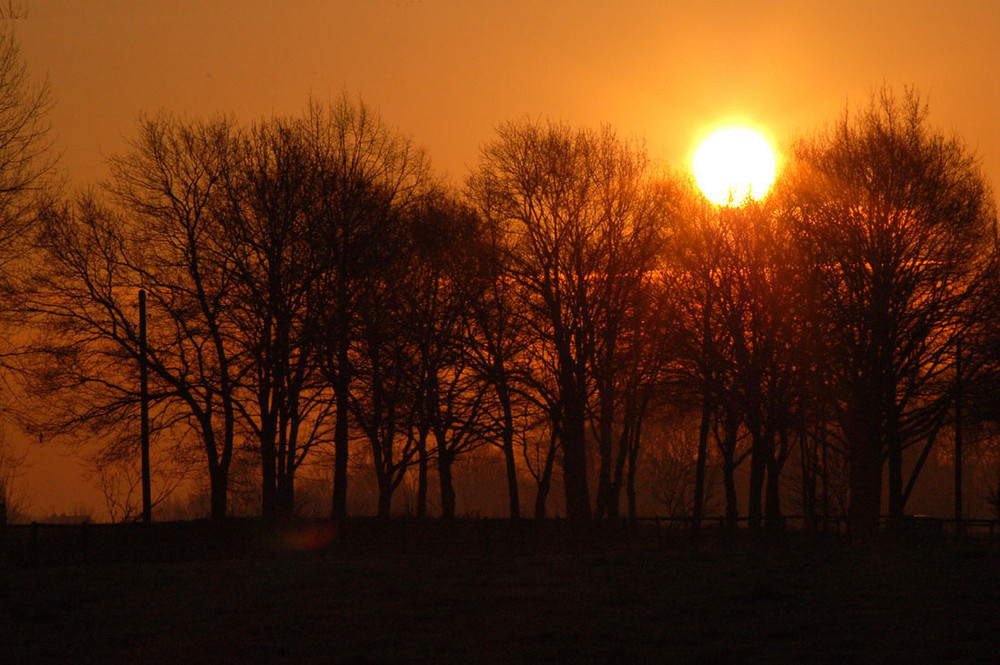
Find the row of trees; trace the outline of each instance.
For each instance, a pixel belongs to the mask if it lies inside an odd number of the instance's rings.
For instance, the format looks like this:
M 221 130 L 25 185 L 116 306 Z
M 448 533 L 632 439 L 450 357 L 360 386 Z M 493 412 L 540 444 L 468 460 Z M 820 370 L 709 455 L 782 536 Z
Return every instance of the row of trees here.
M 882 89 L 864 108 L 794 146 L 769 197 L 719 207 L 708 202 L 686 176 L 656 172 L 641 145 L 606 129 L 580 130 L 552 122 L 515 121 L 500 125 L 460 191 L 434 178 L 425 154 L 359 101 L 311 104 L 301 116 L 241 124 L 227 117 L 196 121 L 163 114 L 142 119 L 127 150 L 109 160 L 110 179 L 75 198 L 32 195 L 46 167 L 38 129 L 43 98 L 19 92 L 13 107 L 27 119 L 18 129 L 0 171 L 17 197 L 3 201 L 4 305 L 19 321 L 6 340 L 27 390 L 26 425 L 40 435 L 99 442 L 98 465 L 138 456 L 142 372 L 148 372 L 148 403 L 155 450 L 208 481 L 212 518 L 228 515 L 235 459 L 252 452 L 265 516 L 294 512 L 296 473 L 318 458 L 332 466 L 331 512 L 346 516 L 350 465 L 362 464 L 377 478 L 379 515 L 390 515 L 394 493 L 407 476 L 416 475 L 416 513 L 425 515 L 432 473 L 439 480 L 442 516 L 455 515 L 455 464 L 477 450 L 494 450 L 505 465 L 510 516 L 522 515 L 521 483 L 533 479 L 536 517 L 544 517 L 553 477 L 562 477 L 568 518 L 618 517 L 622 504 L 635 516 L 637 473 L 652 417 L 698 423 L 691 447 L 695 530 L 703 514 L 708 465 L 719 464 L 730 525 L 739 517 L 736 470 L 748 467 L 750 527 L 778 526 L 791 484 L 807 516 L 844 497 L 854 531 L 876 531 L 887 475 L 890 521 L 899 526 L 915 480 L 943 430 L 955 431 L 956 469 L 961 470 L 962 423 L 995 421 L 1000 349 L 996 310 L 996 216 L 991 194 L 964 144 L 933 131 L 919 95 Z M 141 332 L 137 314 L 140 293 L 147 303 L 148 326 Z
M 829 131 L 797 143 L 779 182 L 766 201 L 704 212 L 692 235 L 674 246 L 680 254 L 671 272 L 688 350 L 681 354 L 703 409 L 698 459 L 703 460 L 709 432 L 714 428 L 723 463 L 728 517 L 737 515 L 732 472 L 744 455 L 749 456 L 749 515 L 751 526 L 780 524 L 780 482 L 786 461 L 798 458 L 797 485 L 805 514 L 812 515 L 833 484 L 846 481 L 851 527 L 859 534 L 877 530 L 883 496 L 883 474 L 887 470 L 890 526 L 901 527 L 907 499 L 941 429 L 956 426 L 956 469 L 961 471 L 961 391 L 978 375 L 976 422 L 992 420 L 986 405 L 996 402 L 989 327 L 996 318 L 996 216 L 993 201 L 972 157 L 957 138 L 947 139 L 927 127 L 927 107 L 910 90 L 900 98 L 884 88 L 858 114 L 843 116 Z M 909 472 L 904 475 L 904 454 L 917 447 Z M 740 453 L 741 432 L 748 440 L 748 450 Z

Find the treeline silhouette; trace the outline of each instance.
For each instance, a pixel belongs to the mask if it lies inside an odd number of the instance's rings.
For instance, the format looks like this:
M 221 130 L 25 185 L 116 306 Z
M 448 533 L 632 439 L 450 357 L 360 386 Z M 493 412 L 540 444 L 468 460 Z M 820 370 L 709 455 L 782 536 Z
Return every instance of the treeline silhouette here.
M 694 431 L 680 452 L 693 481 L 683 503 L 696 533 L 706 512 L 708 466 L 719 466 L 728 525 L 735 529 L 743 504 L 752 530 L 782 527 L 782 502 L 794 501 L 808 520 L 845 512 L 853 534 L 876 533 L 883 496 L 888 495 L 889 528 L 902 528 L 908 498 L 929 455 L 950 442 L 956 475 L 956 517 L 961 517 L 963 445 L 979 441 L 979 464 L 995 463 L 985 451 L 997 413 L 1000 362 L 996 214 L 991 192 L 966 145 L 931 128 L 919 94 L 882 87 L 865 105 L 790 147 L 770 194 L 720 207 L 707 201 L 688 176 L 655 169 L 640 142 L 621 138 L 609 126 L 594 130 L 525 119 L 500 124 L 460 188 L 435 178 L 426 155 L 359 100 L 311 103 L 301 115 L 241 123 L 227 116 L 196 120 L 162 113 L 142 119 L 126 150 L 111 158 L 108 182 L 74 197 L 48 196 L 38 208 L 9 278 L 8 303 L 18 319 L 17 366 L 26 390 L 25 425 L 37 435 L 100 444 L 97 465 L 133 464 L 140 452 L 140 369 L 148 370 L 149 423 L 158 460 L 153 481 L 161 492 L 177 483 L 176 469 L 206 479 L 212 519 L 229 515 L 235 463 L 252 459 L 264 516 L 293 515 L 297 471 L 319 459 L 331 467 L 330 514 L 345 518 L 355 468 L 377 478 L 379 516 L 388 517 L 399 485 L 415 475 L 417 515 L 427 515 L 429 486 L 436 477 L 442 518 L 456 514 L 456 463 L 489 449 L 505 466 L 510 517 L 546 517 L 552 484 L 561 477 L 566 517 L 575 522 L 637 515 L 638 467 L 652 445 L 648 423 L 663 418 Z M 141 292 L 149 314 L 143 342 L 136 312 Z M 748 469 L 748 493 L 738 497 L 736 473 Z M 533 483 L 534 507 L 523 505 L 523 483 Z

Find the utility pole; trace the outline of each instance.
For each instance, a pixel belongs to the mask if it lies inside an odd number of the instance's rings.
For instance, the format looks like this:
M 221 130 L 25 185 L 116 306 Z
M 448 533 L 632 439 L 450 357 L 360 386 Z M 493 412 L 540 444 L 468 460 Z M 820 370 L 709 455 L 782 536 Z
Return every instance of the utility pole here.
M 149 444 L 149 410 L 147 349 L 146 336 L 146 290 L 139 289 L 139 325 L 140 381 L 141 442 L 142 499 L 143 503 L 143 522 L 147 525 L 151 524 L 151 490 Z

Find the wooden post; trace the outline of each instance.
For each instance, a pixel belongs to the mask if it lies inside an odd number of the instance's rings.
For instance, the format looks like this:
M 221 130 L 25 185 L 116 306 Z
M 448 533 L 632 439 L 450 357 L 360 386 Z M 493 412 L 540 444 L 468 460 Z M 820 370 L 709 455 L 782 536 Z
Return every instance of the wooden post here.
M 149 449 L 149 415 L 148 376 L 146 330 L 146 291 L 140 288 L 139 295 L 140 394 L 141 426 L 141 462 L 142 484 L 143 521 L 146 525 L 151 524 L 151 487 Z

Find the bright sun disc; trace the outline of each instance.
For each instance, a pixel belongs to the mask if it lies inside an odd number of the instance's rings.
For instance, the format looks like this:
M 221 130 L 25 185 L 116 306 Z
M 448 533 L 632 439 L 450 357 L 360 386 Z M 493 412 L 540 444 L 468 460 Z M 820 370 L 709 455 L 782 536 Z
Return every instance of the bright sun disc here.
M 695 153 L 693 161 L 694 175 L 701 190 L 708 199 L 719 205 L 738 205 L 747 198 L 760 199 L 766 194 L 774 180 L 776 165 L 775 156 L 768 142 L 760 133 L 748 128 L 724 128 L 716 131 L 703 141 Z

